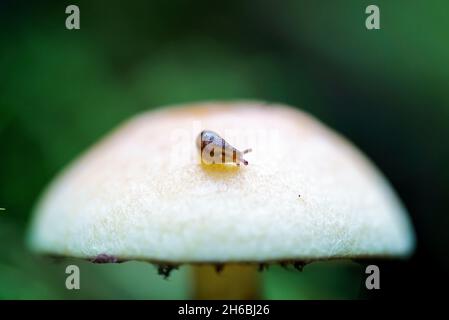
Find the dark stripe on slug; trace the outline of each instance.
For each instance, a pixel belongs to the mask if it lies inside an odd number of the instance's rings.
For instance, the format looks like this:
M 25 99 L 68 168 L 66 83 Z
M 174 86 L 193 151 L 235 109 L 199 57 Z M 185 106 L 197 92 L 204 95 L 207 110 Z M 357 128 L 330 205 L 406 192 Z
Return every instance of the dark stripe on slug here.
M 222 162 L 224 165 L 225 161 L 225 145 L 226 143 L 224 139 L 220 139 L 222 140 Z
M 203 151 L 205 147 L 205 143 L 203 139 L 203 137 L 204 131 L 202 131 L 200 135 L 201 135 L 200 138 L 200 156 L 201 162 L 203 162 L 203 158 L 202 157 Z

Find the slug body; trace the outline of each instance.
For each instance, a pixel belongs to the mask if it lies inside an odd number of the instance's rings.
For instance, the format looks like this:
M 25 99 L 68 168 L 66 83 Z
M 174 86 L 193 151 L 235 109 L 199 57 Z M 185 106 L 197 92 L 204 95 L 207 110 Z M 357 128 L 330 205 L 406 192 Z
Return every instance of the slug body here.
M 245 165 L 248 165 L 248 161 L 243 158 L 243 155 L 251 151 L 251 149 L 247 149 L 243 151 L 238 150 L 228 143 L 216 133 L 208 130 L 203 130 L 199 135 L 196 142 L 199 150 L 201 154 L 201 161 L 206 164 L 219 164 L 234 163 L 239 166 L 241 162 Z

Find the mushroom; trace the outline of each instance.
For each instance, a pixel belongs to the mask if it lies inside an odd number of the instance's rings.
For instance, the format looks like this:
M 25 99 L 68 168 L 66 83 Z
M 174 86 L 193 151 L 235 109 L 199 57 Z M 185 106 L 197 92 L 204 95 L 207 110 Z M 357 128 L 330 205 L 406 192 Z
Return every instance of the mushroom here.
M 46 191 L 36 208 L 28 238 L 30 246 L 38 253 L 87 259 L 97 262 L 114 262 L 130 260 L 143 260 L 158 264 L 162 274 L 167 274 L 172 268 L 182 264 L 195 265 L 196 298 L 253 298 L 259 296 L 257 269 L 273 263 L 293 263 L 299 268 L 305 263 L 326 259 L 384 258 L 389 257 L 405 258 L 412 253 L 415 245 L 414 231 L 406 211 L 388 182 L 369 160 L 348 141 L 306 113 L 289 107 L 258 102 L 213 102 L 170 107 L 138 115 L 103 139 L 61 173 Z M 221 164 L 206 165 L 200 161 L 195 141 L 199 133 L 206 129 L 213 130 L 238 148 L 252 148 L 253 152 L 246 155 L 249 165 Z

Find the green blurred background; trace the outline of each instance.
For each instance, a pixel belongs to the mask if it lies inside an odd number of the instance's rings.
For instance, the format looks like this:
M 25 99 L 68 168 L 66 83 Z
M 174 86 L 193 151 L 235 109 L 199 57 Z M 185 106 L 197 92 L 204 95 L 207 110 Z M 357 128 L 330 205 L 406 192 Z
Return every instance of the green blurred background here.
M 410 211 L 418 236 L 418 250 L 411 260 L 399 262 L 381 262 L 382 288 L 379 292 L 367 292 L 363 287 L 363 265 L 349 261 L 311 264 L 301 273 L 276 266 L 262 273 L 264 297 L 277 299 L 330 298 L 366 298 L 405 297 L 431 293 L 448 284 L 449 170 L 449 39 L 449 1 L 269 1 L 265 0 L 233 1 L 107 1 L 0 1 L 0 206 L 7 210 L 0 212 L 0 299 L 27 298 L 147 299 L 186 298 L 191 294 L 190 271 L 185 266 L 164 281 L 152 265 L 136 262 L 114 265 L 98 265 L 76 261 L 82 270 L 82 291 L 65 290 L 65 266 L 72 261 L 56 262 L 29 254 L 24 244 L 26 229 L 34 203 L 44 187 L 69 161 L 120 122 L 138 112 L 167 104 L 216 99 L 251 99 L 275 101 L 301 107 L 351 139 L 377 164 L 390 180 Z M 370 4 L 379 5 L 381 13 L 381 30 L 369 31 L 365 29 L 365 8 Z M 78 5 L 81 12 L 81 30 L 65 30 L 65 7 L 70 4 Z

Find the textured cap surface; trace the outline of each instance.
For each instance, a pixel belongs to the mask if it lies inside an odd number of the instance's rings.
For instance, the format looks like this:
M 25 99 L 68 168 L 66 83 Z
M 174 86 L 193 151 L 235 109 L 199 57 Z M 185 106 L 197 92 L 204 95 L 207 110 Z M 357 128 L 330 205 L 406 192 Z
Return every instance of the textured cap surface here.
M 66 169 L 51 185 L 37 206 L 28 241 L 35 250 L 45 253 L 90 258 L 103 253 L 123 259 L 137 259 L 172 262 L 201 262 L 303 260 L 344 257 L 408 256 L 414 248 L 414 233 L 406 212 L 388 183 L 372 164 L 351 144 L 307 114 L 287 107 L 260 103 L 238 102 L 194 104 L 145 113 L 132 119 L 97 144 Z M 213 130 L 238 149 L 252 148 L 253 152 L 245 155 L 249 166 L 222 165 L 206 166 L 199 163 L 199 153 L 195 143 L 197 136 L 204 129 Z

